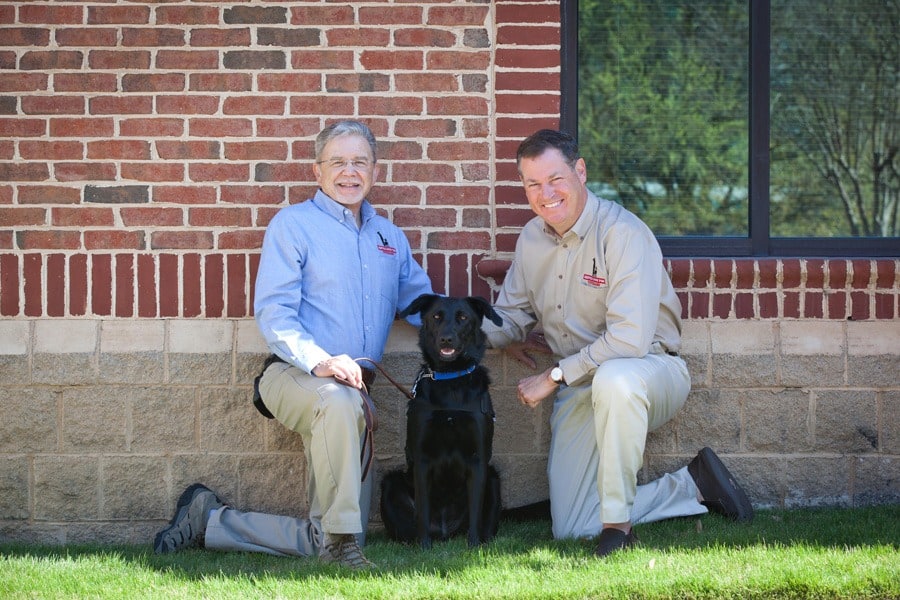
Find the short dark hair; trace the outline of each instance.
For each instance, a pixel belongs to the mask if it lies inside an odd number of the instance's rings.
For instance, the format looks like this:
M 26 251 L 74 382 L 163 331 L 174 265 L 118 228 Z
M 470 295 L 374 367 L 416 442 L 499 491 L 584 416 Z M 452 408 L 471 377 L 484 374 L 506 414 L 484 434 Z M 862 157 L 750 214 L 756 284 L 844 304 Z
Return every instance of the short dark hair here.
M 574 137 L 566 132 L 548 129 L 541 129 L 522 141 L 518 148 L 516 159 L 518 166 L 523 158 L 535 158 L 550 149 L 557 149 L 563 156 L 570 167 L 574 168 L 576 162 L 580 157 L 578 145 Z

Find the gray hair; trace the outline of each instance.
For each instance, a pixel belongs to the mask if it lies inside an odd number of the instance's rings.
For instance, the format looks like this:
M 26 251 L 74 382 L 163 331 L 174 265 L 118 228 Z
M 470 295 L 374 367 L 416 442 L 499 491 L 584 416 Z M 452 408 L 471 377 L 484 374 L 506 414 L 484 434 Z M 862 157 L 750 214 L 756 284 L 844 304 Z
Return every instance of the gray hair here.
M 322 154 L 326 145 L 333 139 L 343 135 L 356 135 L 364 138 L 368 143 L 372 152 L 373 157 L 377 162 L 377 143 L 374 135 L 367 125 L 361 122 L 353 120 L 340 120 L 324 128 L 318 135 L 315 142 L 315 156 L 317 161 L 322 159 Z

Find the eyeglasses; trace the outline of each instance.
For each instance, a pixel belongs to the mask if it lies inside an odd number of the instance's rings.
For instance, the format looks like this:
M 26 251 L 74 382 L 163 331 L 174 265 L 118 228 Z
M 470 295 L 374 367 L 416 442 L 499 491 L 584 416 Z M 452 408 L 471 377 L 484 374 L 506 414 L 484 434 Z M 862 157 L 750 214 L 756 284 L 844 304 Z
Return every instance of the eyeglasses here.
M 323 164 L 331 169 L 341 171 L 351 167 L 356 171 L 366 171 L 375 163 L 367 159 L 356 159 L 350 160 L 340 159 L 318 160 L 317 164 Z

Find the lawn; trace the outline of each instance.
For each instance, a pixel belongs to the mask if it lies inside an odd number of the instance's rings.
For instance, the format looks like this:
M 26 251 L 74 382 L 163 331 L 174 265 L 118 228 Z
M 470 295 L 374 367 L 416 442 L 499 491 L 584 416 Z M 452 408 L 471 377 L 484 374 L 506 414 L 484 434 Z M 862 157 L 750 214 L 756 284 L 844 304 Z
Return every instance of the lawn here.
M 0 598 L 238 598 L 473 598 L 736 598 L 900 598 L 900 505 L 854 509 L 761 510 L 751 524 L 735 524 L 715 515 L 669 521 L 636 527 L 641 543 L 637 548 L 600 561 L 592 556 L 592 544 L 583 540 L 553 541 L 547 521 L 502 522 L 499 536 L 490 544 L 472 551 L 461 540 L 438 544 L 430 551 L 394 544 L 377 531 L 370 532 L 366 555 L 380 566 L 376 572 L 355 573 L 306 558 L 279 558 L 266 555 L 189 550 L 167 556 L 155 556 L 148 545 L 95 547 L 83 546 L 50 547 L 0 543 Z

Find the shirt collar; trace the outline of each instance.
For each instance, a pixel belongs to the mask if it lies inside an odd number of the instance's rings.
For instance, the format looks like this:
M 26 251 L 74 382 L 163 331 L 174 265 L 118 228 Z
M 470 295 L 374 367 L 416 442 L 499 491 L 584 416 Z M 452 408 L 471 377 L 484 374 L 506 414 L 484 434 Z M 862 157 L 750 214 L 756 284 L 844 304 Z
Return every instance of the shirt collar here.
M 584 239 L 591 227 L 596 221 L 598 217 L 600 203 L 597 197 L 588 189 L 585 206 L 581 214 L 571 229 L 562 236 L 559 236 L 554 229 L 545 223 L 544 226 L 544 231 L 556 240 L 560 240 L 570 236 L 576 236 L 580 239 Z
M 319 188 L 312 200 L 314 204 L 324 212 L 330 215 L 338 221 L 343 222 L 348 219 L 352 221 L 352 212 L 344 206 L 334 200 Z M 367 200 L 363 200 L 360 209 L 361 222 L 365 223 L 374 216 L 376 215 L 375 209 Z

